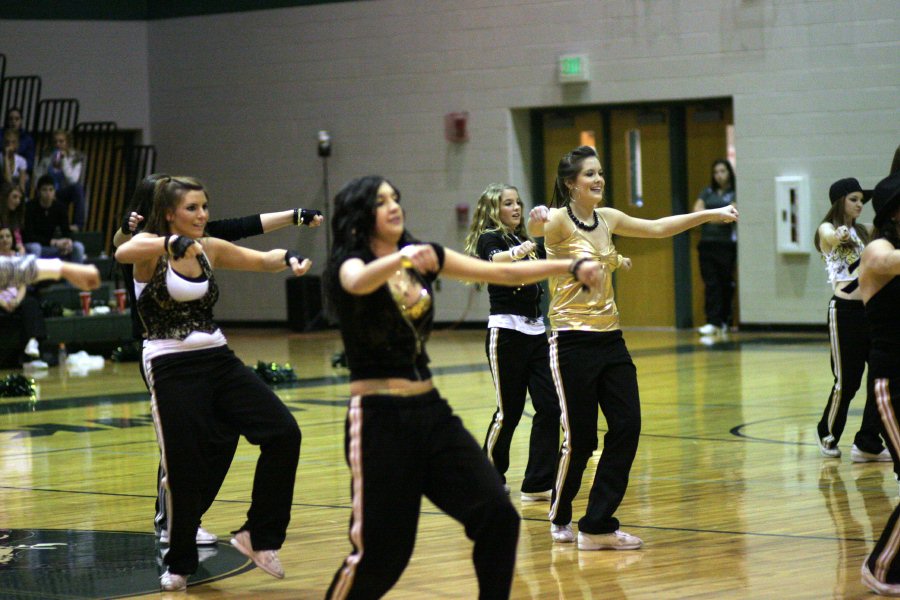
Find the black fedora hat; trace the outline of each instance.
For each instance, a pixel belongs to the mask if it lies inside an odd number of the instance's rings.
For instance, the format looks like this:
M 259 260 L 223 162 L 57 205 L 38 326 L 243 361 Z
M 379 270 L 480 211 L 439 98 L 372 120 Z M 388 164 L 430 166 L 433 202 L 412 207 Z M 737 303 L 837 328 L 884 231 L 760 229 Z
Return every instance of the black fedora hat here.
M 873 190 L 873 207 L 876 213 L 874 220 L 874 225 L 879 229 L 883 229 L 885 224 L 900 205 L 900 172 L 897 172 L 880 181 Z
M 863 190 L 857 179 L 852 177 L 838 180 L 831 185 L 829 192 L 829 196 L 832 203 L 854 192 L 861 192 L 863 195 L 863 203 L 868 202 L 872 196 L 872 190 Z

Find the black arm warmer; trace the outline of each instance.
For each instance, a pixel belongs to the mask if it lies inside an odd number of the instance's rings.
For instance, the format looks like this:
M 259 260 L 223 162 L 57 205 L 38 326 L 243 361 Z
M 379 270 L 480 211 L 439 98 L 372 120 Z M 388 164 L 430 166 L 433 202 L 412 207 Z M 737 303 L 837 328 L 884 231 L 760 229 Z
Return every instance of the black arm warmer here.
M 233 242 L 244 238 L 264 234 L 260 214 L 249 216 L 212 221 L 207 223 L 206 231 L 210 236 Z

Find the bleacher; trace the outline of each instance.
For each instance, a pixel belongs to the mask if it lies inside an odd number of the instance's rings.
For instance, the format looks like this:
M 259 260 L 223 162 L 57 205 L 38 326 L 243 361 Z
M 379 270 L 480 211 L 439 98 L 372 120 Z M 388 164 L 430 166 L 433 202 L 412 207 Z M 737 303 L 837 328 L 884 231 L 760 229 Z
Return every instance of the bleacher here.
M 92 295 L 95 303 L 108 303 L 117 284 L 117 268 L 111 258 L 113 235 L 121 223 L 121 218 L 139 180 L 155 171 L 156 151 L 155 146 L 138 144 L 139 132 L 122 130 L 113 121 L 79 121 L 80 105 L 76 98 L 41 98 L 42 82 L 40 75 L 10 75 L 6 56 L 0 53 L 0 115 L 4 116 L 9 107 L 21 108 L 24 128 L 35 140 L 35 164 L 53 148 L 52 132 L 58 129 L 70 130 L 73 135 L 73 146 L 86 155 L 85 192 L 89 206 L 85 230 L 71 236 L 84 244 L 88 263 L 97 264 L 105 283 Z M 66 311 L 67 316 L 46 317 L 48 339 L 42 345 L 42 351 L 64 342 L 70 350 L 86 349 L 108 355 L 116 346 L 131 339 L 130 315 L 113 310 L 110 314 L 81 316 L 79 293 L 65 282 L 39 288 L 41 300 L 55 302 Z M 0 323 L 0 367 L 16 366 L 19 356 L 15 351 L 19 343 L 18 325 L 14 319 L 3 319 Z

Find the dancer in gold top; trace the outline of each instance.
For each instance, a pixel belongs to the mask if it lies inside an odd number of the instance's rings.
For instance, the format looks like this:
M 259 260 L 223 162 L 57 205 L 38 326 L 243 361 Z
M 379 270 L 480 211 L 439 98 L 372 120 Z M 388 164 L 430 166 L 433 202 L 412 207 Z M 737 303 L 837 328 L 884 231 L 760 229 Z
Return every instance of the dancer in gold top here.
M 653 238 L 670 237 L 705 222 L 736 222 L 739 213 L 732 206 L 651 220 L 638 219 L 611 208 L 596 208 L 602 200 L 605 183 L 599 158 L 594 148 L 584 145 L 563 156 L 559 163 L 553 198 L 554 209 L 539 205 L 530 211 L 529 234 L 544 237 L 548 258 L 601 261 L 604 282 L 587 290 L 566 278 L 550 278 L 551 301 L 549 315 L 552 332 L 550 340 L 551 369 L 562 409 L 561 421 L 564 434 L 550 512 L 552 540 L 563 543 L 576 541 L 572 526 L 572 503 L 579 490 L 584 469 L 592 453 L 598 446 L 597 430 L 598 406 L 603 411 L 608 427 L 585 514 L 579 521 L 578 546 L 580 550 L 635 549 L 642 545 L 640 538 L 621 531 L 614 513 L 625 495 L 630 469 L 637 450 L 641 421 L 636 371 L 620 329 L 611 276 L 622 261 L 612 241 L 612 235 Z

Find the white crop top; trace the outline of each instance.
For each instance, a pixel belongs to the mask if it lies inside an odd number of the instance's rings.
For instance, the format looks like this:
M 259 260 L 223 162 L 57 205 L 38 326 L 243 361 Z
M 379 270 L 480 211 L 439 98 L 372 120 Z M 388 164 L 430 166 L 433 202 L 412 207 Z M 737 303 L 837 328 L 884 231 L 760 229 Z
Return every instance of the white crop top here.
M 854 281 L 858 278 L 858 264 L 864 245 L 858 235 L 855 227 L 850 227 L 850 242 L 835 245 L 828 254 L 823 254 L 829 283 L 834 283 Z
M 209 279 L 203 274 L 196 278 L 191 278 L 180 274 L 175 271 L 170 263 L 166 273 L 166 287 L 168 292 L 172 299 L 178 302 L 186 302 L 196 300 L 201 298 L 207 293 L 209 286 Z

